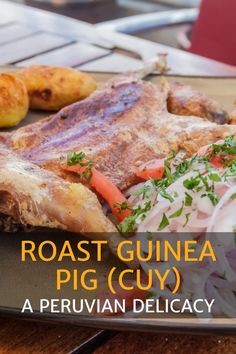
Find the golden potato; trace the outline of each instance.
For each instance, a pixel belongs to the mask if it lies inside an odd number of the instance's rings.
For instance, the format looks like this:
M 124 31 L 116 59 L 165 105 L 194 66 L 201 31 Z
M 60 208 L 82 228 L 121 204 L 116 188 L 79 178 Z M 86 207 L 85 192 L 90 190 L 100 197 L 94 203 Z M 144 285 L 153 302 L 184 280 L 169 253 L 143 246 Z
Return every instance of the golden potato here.
M 26 88 L 24 82 L 23 82 L 13 74 L 0 74 L 0 127 L 11 127 L 17 125 L 26 115 L 28 111 L 29 107 L 29 100 Z
M 17 74 L 20 78 L 24 80 L 28 93 L 30 101 L 30 108 L 44 110 L 58 110 L 77 101 L 85 98 L 91 94 L 96 88 L 96 84 L 92 77 L 88 74 L 79 72 L 71 68 L 61 67 L 39 66 L 32 66 L 20 70 Z

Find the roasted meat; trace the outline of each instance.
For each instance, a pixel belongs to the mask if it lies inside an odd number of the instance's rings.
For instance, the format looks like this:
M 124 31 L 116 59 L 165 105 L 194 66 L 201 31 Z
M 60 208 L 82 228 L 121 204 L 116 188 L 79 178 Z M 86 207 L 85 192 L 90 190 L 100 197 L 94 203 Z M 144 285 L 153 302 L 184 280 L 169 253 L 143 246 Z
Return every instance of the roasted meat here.
M 230 124 L 236 124 L 236 100 L 235 100 L 233 109 L 230 115 L 230 116 L 229 120 Z
M 174 150 L 184 149 L 190 154 L 194 153 L 203 145 L 211 143 L 236 133 L 236 125 L 219 125 L 215 123 L 224 123 L 229 119 L 221 107 L 212 100 L 197 94 L 195 107 L 193 91 L 187 87 L 184 104 L 187 108 L 183 111 L 183 85 L 169 84 L 164 78 L 159 85 L 139 79 L 150 71 L 150 67 L 141 72 L 118 76 L 111 80 L 101 89 L 85 100 L 66 107 L 56 114 L 10 133 L 1 133 L 0 172 L 0 212 L 17 217 L 24 223 L 61 228 L 77 232 L 114 231 L 113 225 L 104 215 L 96 196 L 81 184 L 72 184 L 79 181 L 79 177 L 74 173 L 64 171 L 61 167 L 61 156 L 73 151 L 83 151 L 96 167 L 113 181 L 120 189 L 124 190 L 138 181 L 136 175 L 136 170 L 149 160 L 166 156 Z M 200 116 L 189 115 L 194 113 Z
M 171 109 L 180 112 L 177 107 L 182 99 L 177 92 L 174 100 L 173 91 L 170 97 L 171 90 L 167 81 L 163 80 L 158 87 L 150 82 L 138 80 L 131 75 L 113 80 L 102 89 L 83 101 L 74 104 L 65 108 L 58 113 L 29 126 L 20 129 L 4 138 L 7 145 L 18 152 L 22 157 L 44 168 L 55 172 L 60 176 L 71 181 L 78 181 L 78 177 L 68 172 L 63 171 L 60 167 L 60 157 L 71 151 L 84 151 L 88 158 L 93 161 L 97 168 L 107 176 L 123 191 L 137 181 L 135 171 L 141 165 L 152 159 L 166 156 L 172 151 L 184 148 L 191 154 L 201 146 L 215 141 L 236 132 L 236 126 L 228 125 L 219 125 L 206 119 L 209 115 L 212 119 L 212 105 L 205 99 L 206 116 L 202 118 L 194 116 L 179 115 L 170 113 L 167 108 L 168 96 L 172 102 Z M 223 112 L 219 106 L 215 106 L 217 121 L 219 115 Z M 186 98 L 186 107 L 189 102 Z M 191 95 L 190 100 L 194 100 Z
M 35 226 L 41 226 L 64 229 L 69 231 L 78 232 L 91 233 L 109 231 L 116 231 L 111 222 L 104 216 L 101 206 L 95 194 L 81 184 L 74 184 L 66 181 L 58 177 L 50 171 L 45 170 L 30 162 L 22 159 L 4 146 L 0 145 L 0 212 L 11 216 L 23 224 L 27 224 Z
M 168 111 L 174 114 L 179 115 L 188 116 L 192 115 L 214 122 L 218 124 L 224 124 L 228 123 L 229 119 L 228 113 L 224 110 L 218 102 L 195 90 L 189 85 L 184 84 L 179 82 L 170 82 L 170 90 L 168 96 L 167 103 Z
M 116 253 L 117 245 L 122 239 L 112 222 L 104 215 L 102 208 L 95 194 L 81 184 L 76 184 L 66 181 L 49 171 L 45 170 L 30 162 L 22 159 L 0 143 L 0 231 L 15 231 L 19 229 L 18 224 L 54 228 L 85 234 L 89 237 L 95 239 L 104 239 L 109 242 L 109 246 L 113 253 Z M 3 215 L 9 215 L 4 219 Z

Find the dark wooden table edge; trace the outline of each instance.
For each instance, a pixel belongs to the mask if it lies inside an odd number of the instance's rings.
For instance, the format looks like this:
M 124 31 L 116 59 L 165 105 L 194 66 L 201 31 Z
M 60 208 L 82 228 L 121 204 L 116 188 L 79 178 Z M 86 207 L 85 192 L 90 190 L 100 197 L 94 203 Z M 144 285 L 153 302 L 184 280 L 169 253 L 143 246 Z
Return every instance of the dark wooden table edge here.
M 80 345 L 76 347 L 71 351 L 70 350 L 69 354 L 89 354 L 100 347 L 113 337 L 118 334 L 118 332 L 107 330 L 100 330 L 100 331 L 81 343 L 80 344 Z

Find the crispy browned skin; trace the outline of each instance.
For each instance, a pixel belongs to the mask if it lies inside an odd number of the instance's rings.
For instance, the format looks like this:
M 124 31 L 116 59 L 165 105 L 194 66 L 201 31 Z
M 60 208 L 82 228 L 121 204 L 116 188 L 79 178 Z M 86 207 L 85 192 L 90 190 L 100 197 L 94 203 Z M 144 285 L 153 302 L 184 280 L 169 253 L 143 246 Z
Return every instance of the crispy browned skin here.
M 236 124 L 236 100 L 235 100 L 233 109 L 230 115 L 230 116 L 229 120 L 230 124 Z
M 35 226 L 43 226 L 57 228 L 75 232 L 89 233 L 110 231 L 116 231 L 111 222 L 105 217 L 96 195 L 80 183 L 73 184 L 60 178 L 53 173 L 49 171 L 42 169 L 29 161 L 23 159 L 0 143 L 0 212 L 12 216 L 15 220 L 19 221 L 23 224 L 27 224 Z
M 60 229 L 84 234 L 90 238 L 95 239 L 103 239 L 107 241 L 112 252 L 116 255 L 117 246 L 123 239 L 117 232 L 115 227 L 109 219 L 104 214 L 101 206 L 95 194 L 80 183 L 71 183 L 57 176 L 53 173 L 39 167 L 31 162 L 21 158 L 3 144 L 0 143 L 0 215 L 9 215 L 13 221 L 25 225 L 39 226 L 43 227 Z M 136 266 L 135 260 L 130 266 Z M 8 230 L 12 228 L 8 224 Z
M 161 85 L 156 86 L 151 83 L 135 79 L 133 75 L 119 78 L 113 80 L 87 99 L 65 108 L 56 114 L 8 135 L 0 136 L 7 144 L 19 152 L 24 159 L 29 160 L 40 166 L 53 171 L 64 178 L 71 180 L 78 181 L 77 176 L 71 173 L 62 172 L 60 165 L 60 156 L 71 151 L 84 151 L 97 167 L 101 171 L 123 190 L 136 182 L 135 172 L 138 167 L 151 159 L 166 156 L 172 151 L 184 148 L 191 154 L 195 152 L 200 146 L 214 142 L 229 135 L 236 133 L 236 126 L 225 125 L 221 126 L 205 119 L 193 116 L 180 116 L 169 113 L 167 109 L 167 98 L 170 91 L 168 83 L 164 80 Z
M 211 98 L 195 90 L 189 85 L 184 84 L 179 82 L 170 82 L 170 91 L 168 97 L 167 103 L 169 112 L 178 115 L 188 116 L 192 115 L 200 117 L 204 119 L 212 121 L 219 124 L 224 124 L 228 123 L 229 119 L 228 113 L 224 110 L 218 102 Z

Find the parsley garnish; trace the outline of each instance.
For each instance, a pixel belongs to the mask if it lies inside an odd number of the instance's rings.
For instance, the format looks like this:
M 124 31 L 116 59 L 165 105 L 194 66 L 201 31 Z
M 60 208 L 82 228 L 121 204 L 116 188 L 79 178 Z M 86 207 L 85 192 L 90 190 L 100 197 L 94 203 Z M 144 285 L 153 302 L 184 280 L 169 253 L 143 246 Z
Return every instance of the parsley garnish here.
M 189 195 L 186 191 L 185 193 L 185 206 L 191 206 L 192 204 L 193 199 L 191 195 Z
M 221 177 L 217 174 L 215 173 L 211 173 L 207 176 L 209 176 L 209 179 L 215 182 L 220 182 L 221 181 Z
M 131 209 L 127 202 L 123 201 L 125 202 L 120 203 L 116 202 L 113 203 L 113 207 L 116 207 L 118 209 L 118 213 L 123 213 L 121 212 L 125 210 L 129 210 Z
M 174 198 L 164 189 L 161 189 L 159 192 L 159 193 L 163 198 L 168 199 L 171 203 L 174 202 Z
M 185 208 L 192 206 L 194 198 L 193 192 L 197 193 L 201 192 L 201 198 L 205 197 L 209 198 L 214 207 L 220 201 L 215 191 L 215 187 L 216 183 L 226 180 L 228 178 L 236 178 L 236 141 L 234 137 L 229 137 L 221 144 L 212 144 L 208 149 L 204 156 L 198 156 L 196 153 L 191 159 L 178 156 L 174 153 L 164 161 L 165 173 L 163 178 L 159 180 L 151 180 L 145 184 L 139 190 L 135 192 L 134 196 L 141 196 L 143 200 L 149 200 L 149 204 L 147 203 L 139 205 L 132 211 L 132 215 L 124 220 L 122 229 L 135 231 L 137 220 L 141 221 L 145 219 L 149 210 L 158 203 L 157 196 L 159 195 L 173 203 L 179 196 L 176 191 L 167 192 L 167 188 L 177 180 L 189 172 L 195 172 L 192 176 L 183 180 L 183 186 L 186 188 L 184 197 L 182 201 L 182 206 L 169 216 L 163 214 L 158 230 L 160 231 L 169 225 L 169 219 L 176 218 L 182 215 Z M 191 213 L 185 213 L 186 220 L 183 226 L 188 224 Z M 231 199 L 236 199 L 236 192 L 231 197 Z M 191 194 L 186 191 L 192 191 Z M 222 168 L 226 169 L 223 172 Z
M 198 185 L 199 185 L 200 181 L 197 177 L 192 177 L 189 179 L 187 179 L 183 181 L 183 184 L 186 189 L 191 190 L 195 189 Z
M 118 231 L 121 233 L 130 233 L 134 232 L 134 228 L 136 219 L 135 216 L 131 216 L 124 218 L 124 219 L 117 227 Z
M 135 193 L 135 197 L 136 195 L 137 197 L 141 195 L 142 195 L 142 199 L 145 199 L 147 195 L 148 192 L 150 192 L 151 187 L 152 186 L 148 185 L 145 184 L 142 188 L 138 189 Z
M 70 166 L 79 165 L 82 167 L 86 167 L 82 172 L 78 172 L 80 179 L 86 183 L 89 183 L 91 179 L 92 175 L 92 170 L 93 164 L 90 160 L 86 160 L 85 157 L 86 156 L 84 152 L 72 152 L 67 155 L 67 165 Z
M 235 193 L 231 195 L 231 198 L 232 200 L 236 199 L 236 193 Z
M 82 163 L 84 158 L 85 158 L 85 153 L 83 152 L 70 152 L 67 156 L 67 165 L 69 166 L 73 166 L 77 164 L 81 164 Z
M 120 232 L 123 233 L 131 233 L 135 231 L 135 226 L 136 220 L 139 216 L 142 221 L 145 219 L 146 215 L 146 214 L 151 208 L 151 201 L 146 201 L 143 207 L 140 205 L 132 210 L 132 215 L 125 218 L 124 219 L 117 227 Z
M 169 221 L 165 213 L 164 212 L 162 219 L 158 228 L 158 231 L 160 231 L 167 227 L 169 225 Z
M 188 224 L 190 216 L 190 213 L 186 213 L 185 215 L 186 219 L 185 224 L 182 226 L 184 227 Z
M 183 204 L 181 208 L 180 208 L 172 214 L 168 217 L 170 218 L 175 218 L 181 216 L 181 215 L 183 211 Z
M 202 198 L 207 196 L 210 200 L 212 202 L 213 206 L 216 206 L 218 204 L 219 200 L 216 194 L 215 193 L 210 191 L 210 192 L 202 194 L 201 197 Z

